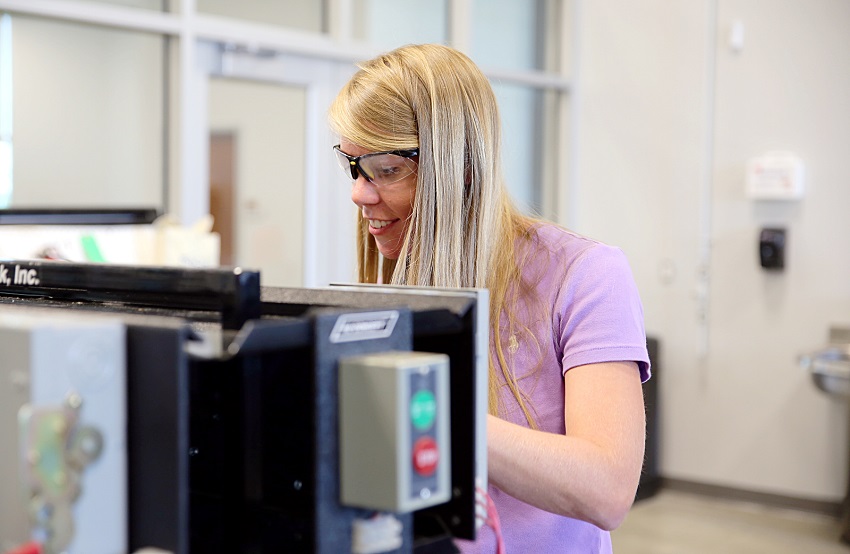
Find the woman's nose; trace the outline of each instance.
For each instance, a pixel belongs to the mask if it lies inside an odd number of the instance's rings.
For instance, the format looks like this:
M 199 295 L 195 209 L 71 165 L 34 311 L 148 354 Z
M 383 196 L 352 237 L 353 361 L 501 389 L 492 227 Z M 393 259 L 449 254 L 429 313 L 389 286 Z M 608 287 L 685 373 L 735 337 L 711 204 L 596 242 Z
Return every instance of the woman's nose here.
M 380 196 L 374 184 L 370 182 L 364 177 L 358 174 L 358 178 L 352 183 L 351 198 L 354 203 L 359 206 L 370 205 L 377 204 L 380 200 Z

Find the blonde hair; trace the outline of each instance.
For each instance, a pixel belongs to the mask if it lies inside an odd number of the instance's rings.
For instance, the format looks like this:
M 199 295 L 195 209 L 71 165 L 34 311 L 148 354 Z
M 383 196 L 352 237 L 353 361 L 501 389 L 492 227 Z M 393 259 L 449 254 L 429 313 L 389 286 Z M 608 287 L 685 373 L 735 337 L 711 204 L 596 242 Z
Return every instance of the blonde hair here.
M 330 126 L 343 138 L 367 150 L 419 149 L 417 182 L 412 213 L 398 260 L 381 259 L 374 239 L 367 230 L 368 222 L 358 215 L 357 257 L 359 282 L 379 282 L 417 286 L 489 288 L 490 294 L 490 322 L 495 352 L 506 383 L 532 427 L 536 428 L 526 395 L 521 392 L 517 379 L 506 360 L 502 337 L 513 336 L 517 326 L 514 310 L 519 300 L 531 288 L 523 283 L 517 257 L 518 240 L 529 240 L 534 221 L 518 213 L 504 188 L 500 159 L 500 121 L 496 100 L 488 80 L 467 56 L 444 45 L 407 45 L 364 63 L 335 99 L 329 111 Z M 499 413 L 499 388 L 491 355 L 489 404 L 491 413 Z M 507 317 L 507 328 L 502 329 L 502 313 Z

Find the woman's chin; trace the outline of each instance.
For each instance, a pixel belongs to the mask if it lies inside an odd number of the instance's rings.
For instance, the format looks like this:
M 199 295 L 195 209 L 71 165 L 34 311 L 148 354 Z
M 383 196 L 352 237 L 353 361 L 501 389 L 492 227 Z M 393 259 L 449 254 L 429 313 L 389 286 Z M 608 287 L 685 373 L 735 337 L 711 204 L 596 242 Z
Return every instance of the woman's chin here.
M 378 242 L 377 245 L 379 251 L 384 258 L 392 260 L 397 260 L 400 254 L 400 248 L 393 246 L 385 245 Z

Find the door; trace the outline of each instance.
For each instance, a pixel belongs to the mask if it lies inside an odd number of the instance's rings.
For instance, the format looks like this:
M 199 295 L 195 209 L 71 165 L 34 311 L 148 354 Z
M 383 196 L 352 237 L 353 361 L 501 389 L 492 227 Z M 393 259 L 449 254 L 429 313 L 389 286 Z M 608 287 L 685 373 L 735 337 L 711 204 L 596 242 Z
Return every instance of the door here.
M 230 211 L 215 197 L 220 191 L 210 183 L 210 205 L 226 219 L 228 211 L 232 217 L 232 264 L 260 271 L 263 286 L 322 286 L 334 282 L 350 282 L 354 277 L 354 209 L 349 198 L 348 182 L 337 167 L 330 147 L 336 143 L 326 124 L 327 110 L 334 96 L 354 69 L 350 64 L 265 52 L 251 52 L 222 47 L 213 47 L 208 63 L 206 91 L 208 131 L 213 137 L 232 136 L 233 173 Z M 212 158 L 225 155 L 210 152 L 210 168 L 216 168 L 218 160 Z
M 263 284 L 269 286 L 302 286 L 304 282 L 304 237 L 305 141 L 306 87 L 219 78 L 211 81 L 209 88 L 209 123 L 212 137 L 230 136 L 231 152 L 214 152 L 211 148 L 221 146 L 211 140 L 210 168 L 225 164 L 228 156 L 232 156 L 232 191 L 228 194 L 217 175 L 210 174 L 210 206 L 216 219 L 226 223 L 228 214 L 232 217 L 231 240 L 223 234 L 223 245 L 232 244 L 231 264 L 250 269 L 260 269 Z M 231 202 L 230 206 L 216 198 L 218 191 Z M 223 255 L 222 263 L 228 264 Z

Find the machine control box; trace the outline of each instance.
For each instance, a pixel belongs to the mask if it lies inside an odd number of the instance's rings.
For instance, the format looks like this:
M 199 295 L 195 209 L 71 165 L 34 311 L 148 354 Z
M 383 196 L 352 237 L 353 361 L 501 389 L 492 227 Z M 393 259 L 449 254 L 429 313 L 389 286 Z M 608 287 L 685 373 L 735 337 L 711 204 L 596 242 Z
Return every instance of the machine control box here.
M 344 358 L 339 363 L 340 463 L 341 503 L 345 505 L 404 513 L 443 503 L 449 500 L 451 488 L 449 357 L 443 354 L 392 351 Z

